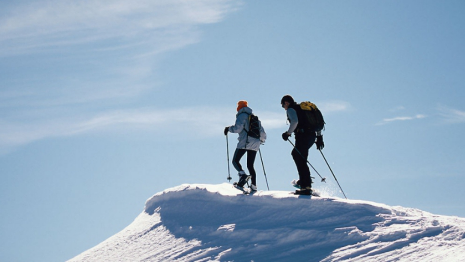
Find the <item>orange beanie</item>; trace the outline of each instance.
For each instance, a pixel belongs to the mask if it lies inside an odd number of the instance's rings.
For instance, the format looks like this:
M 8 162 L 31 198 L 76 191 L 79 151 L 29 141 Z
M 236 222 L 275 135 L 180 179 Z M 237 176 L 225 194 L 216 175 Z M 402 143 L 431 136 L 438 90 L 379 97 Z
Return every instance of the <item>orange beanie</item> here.
M 248 105 L 247 101 L 243 100 L 239 101 L 238 104 L 237 110 L 238 112 L 241 108 L 245 107 L 249 106 Z

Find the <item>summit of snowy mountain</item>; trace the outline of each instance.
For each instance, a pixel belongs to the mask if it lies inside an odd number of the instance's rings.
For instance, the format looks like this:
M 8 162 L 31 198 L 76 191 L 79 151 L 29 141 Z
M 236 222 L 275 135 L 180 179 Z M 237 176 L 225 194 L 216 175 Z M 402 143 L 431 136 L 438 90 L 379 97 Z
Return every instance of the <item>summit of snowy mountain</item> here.
M 325 196 L 320 197 L 298 196 L 282 191 L 259 191 L 251 195 L 245 195 L 227 183 L 218 185 L 185 184 L 156 194 L 148 200 L 142 213 L 126 228 L 103 242 L 68 261 L 465 261 L 465 218 L 436 215 L 416 209 L 390 206 L 366 201 L 348 200 Z

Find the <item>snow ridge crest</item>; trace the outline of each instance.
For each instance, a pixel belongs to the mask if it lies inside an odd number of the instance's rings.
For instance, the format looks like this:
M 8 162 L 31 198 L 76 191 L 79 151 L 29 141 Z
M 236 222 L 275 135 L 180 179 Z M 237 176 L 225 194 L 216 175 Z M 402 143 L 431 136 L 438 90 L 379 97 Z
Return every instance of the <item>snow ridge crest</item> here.
M 184 184 L 158 193 L 146 201 L 145 209 L 132 224 L 117 234 L 69 261 L 270 261 L 446 261 L 465 261 L 462 252 L 465 248 L 465 218 L 434 215 L 417 209 L 389 206 L 372 202 L 325 197 L 294 196 L 288 192 L 278 191 L 260 191 L 252 195 L 244 195 L 228 183 L 218 185 Z

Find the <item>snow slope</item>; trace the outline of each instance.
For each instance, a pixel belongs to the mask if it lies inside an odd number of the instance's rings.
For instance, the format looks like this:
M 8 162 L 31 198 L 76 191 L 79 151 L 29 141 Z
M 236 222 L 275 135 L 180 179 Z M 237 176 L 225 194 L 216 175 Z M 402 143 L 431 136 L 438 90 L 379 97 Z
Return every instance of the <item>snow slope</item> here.
M 465 218 L 434 215 L 414 208 L 392 207 L 371 202 L 325 197 L 294 196 L 288 192 L 276 191 L 260 191 L 253 195 L 244 195 L 229 184 L 216 185 L 182 185 L 156 194 L 146 202 L 145 210 L 125 229 L 96 246 L 68 261 L 465 261 Z

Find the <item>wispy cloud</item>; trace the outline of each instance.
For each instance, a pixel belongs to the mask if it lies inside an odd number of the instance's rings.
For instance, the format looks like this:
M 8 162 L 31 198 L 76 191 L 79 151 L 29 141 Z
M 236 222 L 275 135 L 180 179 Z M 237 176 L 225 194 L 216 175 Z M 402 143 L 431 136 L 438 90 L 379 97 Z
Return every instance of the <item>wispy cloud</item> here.
M 203 0 L 195 1 L 173 0 L 138 0 L 134 1 L 114 0 L 76 0 L 64 1 L 53 0 L 49 1 L 28 1 L 15 5 L 7 5 L 1 14 L 0 21 L 0 44 L 2 55 L 10 55 L 14 53 L 43 51 L 52 48 L 100 42 L 101 46 L 97 50 L 109 50 L 123 48 L 145 47 L 147 52 L 155 53 L 171 49 L 178 48 L 196 41 L 195 34 L 190 34 L 196 25 L 215 23 L 221 20 L 226 14 L 237 7 L 234 1 L 226 0 Z M 89 49 L 97 49 L 93 44 Z
M 280 128 L 286 126 L 286 115 L 284 111 L 282 113 L 270 112 L 260 112 L 259 117 L 262 124 L 265 127 L 266 131 L 269 130 Z
M 423 114 L 416 114 L 418 115 L 410 116 L 401 116 L 390 118 L 386 118 L 384 119 L 380 122 L 375 125 L 383 125 L 394 122 L 401 121 L 409 121 L 413 120 L 426 118 L 427 116 Z
M 440 113 L 440 114 L 447 123 L 464 123 L 465 121 L 465 111 L 457 110 L 459 109 L 454 109 L 443 106 L 439 106 L 438 109 Z
M 351 104 L 345 101 L 329 101 L 327 102 L 322 102 L 317 104 L 318 108 L 325 114 L 330 114 L 336 112 L 346 111 L 351 109 Z
M 197 127 L 201 121 L 195 115 L 196 109 L 188 108 L 184 112 L 134 109 L 130 110 L 108 110 L 133 102 L 154 90 L 158 86 L 157 69 L 160 55 L 201 41 L 201 26 L 219 22 L 241 5 L 240 0 L 200 0 L 196 1 L 174 0 L 71 0 L 67 1 L 49 0 L 0 2 L 0 67 L 9 69 L 15 74 L 5 74 L 0 92 L 0 151 L 4 152 L 16 147 L 46 138 L 82 134 L 106 130 L 110 127 L 122 130 L 128 126 L 138 127 L 142 130 L 182 123 Z M 204 125 L 215 125 L 215 118 Z M 18 64 L 7 61 L 23 61 Z
M 235 112 L 228 107 L 203 107 L 187 107 L 176 109 L 142 108 L 122 110 L 113 110 L 95 114 L 90 113 L 86 116 L 64 117 L 59 114 L 53 115 L 46 113 L 38 113 L 38 115 L 50 115 L 45 119 L 37 119 L 37 115 L 31 113 L 16 117 L 9 121 L 0 120 L 0 154 L 4 154 L 15 148 L 43 139 L 50 138 L 76 136 L 91 134 L 127 134 L 127 130 L 136 135 L 143 133 L 156 133 L 162 136 L 165 134 L 170 136 L 177 132 L 184 137 L 205 137 L 221 135 L 224 127 L 235 123 Z M 287 126 L 285 112 L 278 112 L 260 111 L 259 118 L 267 131 Z M 347 110 L 349 106 L 344 102 L 320 103 L 327 106 L 328 113 Z
M 178 134 L 184 137 L 204 137 L 220 135 L 224 127 L 233 124 L 235 119 L 235 113 L 228 108 L 214 107 L 185 107 L 183 108 L 167 110 L 154 108 L 145 108 L 122 110 L 115 110 L 93 115 L 65 118 L 58 116 L 52 119 L 33 121 L 34 116 L 30 116 L 30 122 L 25 116 L 20 122 L 10 121 L 0 121 L 0 154 L 4 154 L 15 148 L 43 139 L 50 138 L 76 136 L 91 134 L 127 134 L 127 130 L 136 135 L 143 133 L 156 133 L 160 136 Z M 284 115 L 272 112 L 263 112 L 260 117 L 264 125 L 269 130 L 285 125 Z
M 2 121 L 0 124 L 0 153 L 6 153 L 13 149 L 30 143 L 36 141 L 48 138 L 82 135 L 93 133 L 116 133 L 127 130 L 137 130 L 138 132 L 164 130 L 177 130 L 173 127 L 183 123 L 183 128 L 192 129 L 196 121 L 201 121 L 199 109 L 191 108 L 185 108 L 182 113 L 176 110 L 171 111 L 152 109 L 117 110 L 101 113 L 94 115 L 66 118 L 56 117 L 52 119 L 35 121 L 24 121 L 28 119 L 22 119 L 22 121 Z M 197 112 L 199 117 L 195 117 Z
M 400 105 L 398 106 L 397 106 L 393 108 L 389 111 L 394 112 L 405 110 L 405 107 Z
M 451 124 L 458 123 L 465 123 L 465 111 L 460 110 L 441 105 L 436 107 L 435 112 L 431 113 L 430 116 L 438 117 L 438 116 L 442 119 L 443 123 L 447 123 Z M 429 116 L 425 114 L 417 114 L 415 115 L 408 115 L 398 116 L 390 118 L 386 118 L 376 124 L 377 125 L 383 125 L 396 122 L 409 121 L 427 118 Z M 402 111 L 406 109 L 400 105 L 394 109 L 390 110 L 392 112 Z
M 116 0 L 72 0 L 68 1 L 48 0 L 0 3 L 0 57 L 8 58 L 24 55 L 33 56 L 33 59 L 23 59 L 14 72 L 22 77 L 7 79 L 0 93 L 0 101 L 4 100 L 13 105 L 34 104 L 39 101 L 45 105 L 91 103 L 99 103 L 140 96 L 157 87 L 157 66 L 162 54 L 202 41 L 200 26 L 219 22 L 240 6 L 239 0 L 202 0 L 196 1 L 174 0 L 138 0 L 134 1 Z M 13 64 L 4 61 L 6 67 L 12 68 Z M 19 96 L 11 97 L 14 93 Z

